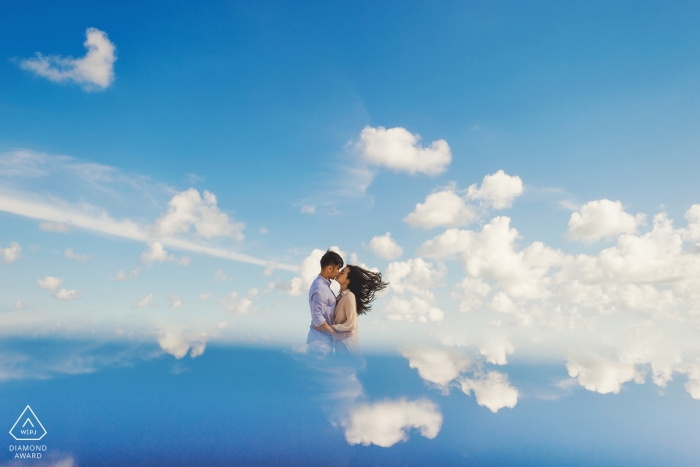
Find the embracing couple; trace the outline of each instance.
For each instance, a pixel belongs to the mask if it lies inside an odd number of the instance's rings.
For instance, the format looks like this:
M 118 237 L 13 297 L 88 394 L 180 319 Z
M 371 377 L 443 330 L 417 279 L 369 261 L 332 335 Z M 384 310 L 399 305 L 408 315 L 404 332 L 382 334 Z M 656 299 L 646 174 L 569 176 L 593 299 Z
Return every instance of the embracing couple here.
M 309 289 L 309 300 L 311 315 L 311 324 L 307 339 L 307 344 L 310 350 L 327 354 L 335 348 L 336 353 L 360 356 L 358 326 L 358 316 L 367 313 L 371 308 L 370 303 L 375 299 L 375 293 L 385 288 L 388 284 L 382 281 L 381 273 L 376 273 L 354 265 L 347 265 L 343 268 L 344 261 L 338 253 L 328 250 L 320 260 L 320 272 Z M 340 292 L 337 297 L 331 288 L 332 279 L 340 285 Z

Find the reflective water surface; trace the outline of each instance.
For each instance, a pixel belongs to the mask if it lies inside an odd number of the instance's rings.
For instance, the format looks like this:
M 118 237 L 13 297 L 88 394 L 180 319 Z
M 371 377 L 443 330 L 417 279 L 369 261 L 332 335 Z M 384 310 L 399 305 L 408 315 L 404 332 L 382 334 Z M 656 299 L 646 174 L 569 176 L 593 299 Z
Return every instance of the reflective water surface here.
M 283 349 L 210 346 L 202 356 L 178 360 L 150 345 L 98 344 L 85 341 L 6 340 L 1 347 L 0 421 L 9 430 L 26 405 L 30 405 L 48 432 L 41 441 L 23 443 L 47 446 L 41 460 L 15 460 L 11 446 L 23 444 L 6 435 L 2 466 L 29 465 L 81 466 L 218 465 L 695 465 L 700 449 L 693 440 L 700 428 L 700 405 L 684 390 L 682 381 L 672 381 L 661 393 L 655 385 L 626 385 L 619 394 L 600 394 L 569 384 L 565 365 L 514 362 L 498 370 L 518 393 L 517 405 L 492 411 L 477 382 L 468 396 L 461 385 L 429 383 L 401 354 L 365 355 L 365 361 L 346 361 L 330 355 L 324 358 Z M 492 368 L 487 364 L 473 372 L 470 381 L 487 381 Z

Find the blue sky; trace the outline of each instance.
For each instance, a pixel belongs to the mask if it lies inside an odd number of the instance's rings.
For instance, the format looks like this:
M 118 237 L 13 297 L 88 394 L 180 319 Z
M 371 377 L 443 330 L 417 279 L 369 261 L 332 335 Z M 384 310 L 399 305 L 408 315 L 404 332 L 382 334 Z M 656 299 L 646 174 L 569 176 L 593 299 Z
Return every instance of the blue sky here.
M 302 355 L 309 318 L 305 295 L 323 250 L 335 246 L 349 262 L 380 270 L 391 285 L 360 324 L 364 350 L 402 356 L 427 384 L 473 394 L 483 410 L 513 409 L 525 393 L 510 376 L 513 361 L 558 365 L 564 376 L 548 384 L 560 390 L 579 388 L 611 396 L 638 382 L 662 392 L 673 383 L 700 400 L 700 320 L 700 198 L 697 187 L 700 112 L 698 5 L 693 3 L 603 2 L 582 4 L 494 2 L 389 3 L 212 3 L 205 6 L 167 3 L 69 4 L 38 3 L 6 5 L 0 42 L 0 160 L 0 333 L 4 338 L 91 339 L 101 343 L 148 343 L 176 361 L 198 359 L 211 344 L 280 347 Z M 8 381 L 27 377 L 14 356 L 0 373 Z M 405 410 L 430 418 L 436 413 L 417 403 Z

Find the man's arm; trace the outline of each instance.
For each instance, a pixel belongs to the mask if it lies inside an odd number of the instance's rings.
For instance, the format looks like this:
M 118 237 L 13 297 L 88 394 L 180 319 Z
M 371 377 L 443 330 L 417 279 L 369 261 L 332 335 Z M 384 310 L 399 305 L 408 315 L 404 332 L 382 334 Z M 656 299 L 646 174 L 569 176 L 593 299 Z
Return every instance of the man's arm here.
M 321 332 L 325 332 L 331 335 L 335 339 L 346 339 L 350 337 L 351 332 L 345 332 L 337 331 L 330 326 L 325 320 L 322 325 L 318 326 L 314 325 L 314 329 Z

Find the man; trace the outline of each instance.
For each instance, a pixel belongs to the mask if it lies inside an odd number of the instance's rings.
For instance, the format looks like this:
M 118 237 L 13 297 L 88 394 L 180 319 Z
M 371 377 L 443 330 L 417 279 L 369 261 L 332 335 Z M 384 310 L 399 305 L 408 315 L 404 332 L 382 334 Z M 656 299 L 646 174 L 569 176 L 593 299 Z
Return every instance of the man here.
M 343 263 L 343 259 L 338 253 L 328 250 L 320 260 L 321 271 L 310 287 L 309 294 L 309 300 L 311 315 L 311 326 L 306 340 L 310 350 L 328 353 L 333 349 L 334 339 L 345 339 L 350 336 L 350 332 L 338 332 L 332 326 L 335 313 L 336 297 L 330 287 L 332 279 L 336 278 Z

